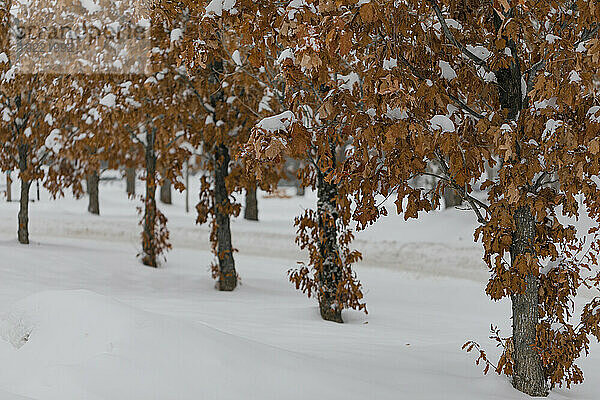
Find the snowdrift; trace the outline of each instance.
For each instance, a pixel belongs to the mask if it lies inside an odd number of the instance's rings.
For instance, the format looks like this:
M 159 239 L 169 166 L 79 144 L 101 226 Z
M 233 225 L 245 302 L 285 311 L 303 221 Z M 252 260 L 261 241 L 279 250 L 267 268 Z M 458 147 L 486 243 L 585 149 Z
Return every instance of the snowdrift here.
M 307 357 L 239 338 L 205 326 L 188 324 L 175 319 L 141 311 L 89 291 L 46 291 L 29 297 L 17 303 L 1 321 L 0 359 L 12 368 L 2 374 L 2 386 L 12 392 L 42 399 L 239 399 L 241 393 L 245 399 L 269 399 L 342 398 L 336 383 L 336 372 L 322 369 L 318 362 Z M 359 379 L 354 388 L 342 388 L 343 393 L 361 394 L 361 384 Z M 18 399 L 21 397 L 4 397 L 0 391 L 0 398 Z

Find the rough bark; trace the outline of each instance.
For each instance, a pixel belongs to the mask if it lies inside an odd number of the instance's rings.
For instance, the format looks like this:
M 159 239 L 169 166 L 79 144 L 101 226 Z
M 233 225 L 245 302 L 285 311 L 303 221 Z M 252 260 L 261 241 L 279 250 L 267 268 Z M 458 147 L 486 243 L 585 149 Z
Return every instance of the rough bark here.
M 6 174 L 6 196 L 7 202 L 11 202 L 12 200 L 12 182 L 11 171 L 7 171 Z
M 516 293 L 511 296 L 512 303 L 513 323 L 514 367 L 512 384 L 517 390 L 534 397 L 540 397 L 547 396 L 548 390 L 541 360 L 535 348 L 537 341 L 537 325 L 539 321 L 538 300 L 539 279 L 535 274 L 528 274 L 525 278 L 526 287 L 524 293 Z M 529 208 L 524 207 L 518 209 L 513 216 L 516 225 L 511 248 L 511 261 L 514 265 L 518 257 L 528 253 L 534 253 L 533 244 L 535 237 L 535 220 Z
M 224 145 L 216 146 L 215 155 L 215 219 L 217 234 L 217 246 L 219 269 L 219 277 L 217 287 L 220 291 L 233 291 L 237 285 L 237 275 L 236 271 L 231 238 L 230 217 L 227 211 L 230 206 L 229 197 L 226 186 L 226 178 L 229 172 L 229 164 L 230 160 L 229 149 Z
M 258 215 L 257 192 L 257 187 L 253 186 L 252 188 L 246 190 L 245 202 L 244 217 L 246 220 L 255 221 L 259 221 Z
M 134 168 L 128 168 L 130 167 L 126 168 L 126 188 L 127 194 L 131 197 L 135 197 L 136 193 L 136 169 Z
M 156 155 L 154 149 L 154 132 L 148 136 L 148 143 L 145 148 L 146 187 L 145 202 L 143 249 L 144 254 L 142 260 L 145 265 L 156 268 L 158 266 L 156 252 L 154 245 L 156 241 L 155 236 L 155 231 L 157 214 L 156 209 Z
M 19 145 L 18 151 L 19 155 L 19 164 L 21 188 L 20 195 L 20 207 L 18 215 L 18 241 L 22 244 L 29 244 L 29 235 L 28 226 L 29 220 L 28 216 L 29 206 L 29 195 L 31 184 L 31 180 L 26 178 L 28 166 L 28 153 L 29 149 L 27 145 Z
M 87 176 L 86 181 L 86 185 L 88 196 L 88 212 L 95 215 L 100 215 L 99 198 L 99 175 L 97 171 L 94 171 Z
M 338 192 L 337 186 L 335 183 L 327 181 L 325 173 L 321 171 L 317 171 L 317 210 L 319 217 L 319 227 L 323 235 L 319 247 L 322 263 L 322 267 L 317 275 L 317 279 L 319 286 L 319 304 L 321 316 L 324 320 L 342 323 L 341 308 L 336 299 L 338 282 L 341 282 L 341 272 L 339 264 L 339 253 L 337 239 L 337 221 L 339 217 L 336 200 Z M 331 154 L 335 156 L 333 148 Z
M 508 116 L 508 120 L 514 120 L 522 108 L 521 75 L 518 63 L 514 63 L 510 68 L 502 69 L 496 72 L 496 76 L 498 81 L 500 103 L 509 111 Z
M 229 208 L 231 207 L 229 199 L 229 194 L 226 187 L 226 179 L 229 173 L 229 169 L 230 157 L 229 150 L 225 144 L 220 144 L 215 146 L 214 153 L 214 176 L 215 180 L 214 197 L 214 205 L 215 223 L 217 246 L 218 270 L 219 275 L 217 285 L 218 290 L 223 291 L 233 291 L 237 285 L 237 273 L 235 269 L 235 262 L 233 256 L 233 250 L 231 236 Z M 216 59 L 210 65 L 211 72 L 207 80 L 211 84 L 220 84 L 220 77 L 224 71 L 224 64 L 222 60 Z M 218 90 L 210 96 L 210 102 L 213 108 L 225 101 L 224 90 Z
M 161 185 L 160 190 L 160 200 L 163 204 L 167 204 L 168 205 L 172 204 L 172 182 L 168 179 L 164 179 L 164 180 Z
M 452 208 L 462 205 L 462 199 L 460 195 L 453 189 L 450 187 L 445 187 L 443 195 L 444 197 L 445 209 Z
M 525 104 L 523 96 L 521 81 L 522 77 L 520 64 L 518 59 L 516 59 L 510 63 L 510 65 L 495 72 L 498 84 L 499 97 L 499 101 L 503 108 L 508 111 L 507 118 L 509 120 L 515 120 Z M 509 48 L 516 54 L 516 46 L 513 40 L 507 38 Z M 501 26 L 501 22 L 496 15 L 497 22 L 496 20 L 497 26 Z

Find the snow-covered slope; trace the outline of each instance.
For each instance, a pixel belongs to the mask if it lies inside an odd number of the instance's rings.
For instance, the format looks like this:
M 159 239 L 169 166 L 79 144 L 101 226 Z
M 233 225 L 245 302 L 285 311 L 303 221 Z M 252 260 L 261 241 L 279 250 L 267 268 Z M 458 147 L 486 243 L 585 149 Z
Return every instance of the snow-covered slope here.
M 206 229 L 193 225 L 194 216 L 185 214 L 180 196 L 166 210 L 174 239 L 174 249 L 163 268 L 152 270 L 135 261 L 138 245 L 135 204 L 125 198 L 120 182 L 101 186 L 103 217 L 86 216 L 86 202 L 69 199 L 32 203 L 32 246 L 19 246 L 14 238 L 17 204 L 0 204 L 0 400 L 227 399 L 441 399 L 460 400 L 523 399 L 504 378 L 493 375 L 483 376 L 472 355 L 460 350 L 465 340 L 476 339 L 494 355 L 496 348 L 487 338 L 491 322 L 509 333 L 509 302 L 492 303 L 483 292 L 486 274 L 477 245 L 472 243 L 473 216 L 458 210 L 429 215 L 418 224 L 392 217 L 360 234 L 356 246 L 365 252 L 365 262 L 356 268 L 366 290 L 369 315 L 345 311 L 346 325 L 321 322 L 315 302 L 296 292 L 286 280 L 286 272 L 302 255 L 294 246 L 291 218 L 314 199 L 259 199 L 262 222 L 254 223 L 238 220 L 233 224 L 235 244 L 241 249 L 235 259 L 243 284 L 233 293 L 216 292 L 207 267 L 213 258 L 208 251 Z M 591 357 L 582 362 L 587 381 L 571 391 L 556 389 L 550 399 L 600 399 L 600 346 L 593 344 Z

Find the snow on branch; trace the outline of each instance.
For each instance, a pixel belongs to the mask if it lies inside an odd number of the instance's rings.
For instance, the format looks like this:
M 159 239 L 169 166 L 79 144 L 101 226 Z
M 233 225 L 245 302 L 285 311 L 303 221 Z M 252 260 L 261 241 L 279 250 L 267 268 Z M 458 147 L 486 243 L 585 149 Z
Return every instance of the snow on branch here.
M 435 115 L 430 121 L 431 126 L 433 130 L 440 130 L 444 133 L 449 132 L 455 132 L 456 128 L 452 120 L 446 116 L 442 115 Z
M 297 120 L 292 112 L 288 110 L 280 114 L 271 117 L 265 118 L 258 122 L 256 128 L 269 133 L 281 131 L 285 131 Z
M 221 17 L 224 11 L 228 12 L 236 15 L 237 11 L 234 7 L 236 3 L 236 0 L 212 0 L 207 6 L 205 10 L 205 17 L 212 17 L 216 16 Z

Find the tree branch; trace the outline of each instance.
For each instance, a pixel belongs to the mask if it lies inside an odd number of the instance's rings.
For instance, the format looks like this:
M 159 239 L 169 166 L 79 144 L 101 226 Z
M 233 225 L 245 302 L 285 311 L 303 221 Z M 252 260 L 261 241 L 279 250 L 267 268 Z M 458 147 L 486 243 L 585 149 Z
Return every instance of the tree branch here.
M 449 28 L 447 24 L 440 8 L 436 0 L 429 0 L 430 3 L 436 14 L 438 20 L 441 25 L 443 31 L 446 38 L 465 55 L 473 61 L 478 65 L 484 68 L 486 72 L 490 72 L 486 62 L 470 51 L 466 47 L 456 40 Z

